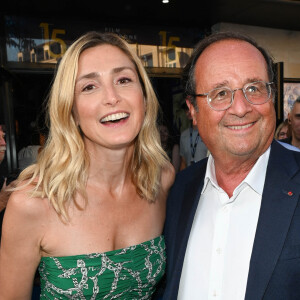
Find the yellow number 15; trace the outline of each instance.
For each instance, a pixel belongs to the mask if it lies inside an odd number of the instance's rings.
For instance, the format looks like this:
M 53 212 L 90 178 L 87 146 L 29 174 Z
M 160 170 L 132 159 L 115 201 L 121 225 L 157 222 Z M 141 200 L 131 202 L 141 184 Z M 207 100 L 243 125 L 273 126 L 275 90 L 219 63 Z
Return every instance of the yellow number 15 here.
M 49 48 L 49 53 L 50 57 L 55 58 L 59 58 L 63 56 L 63 55 L 66 51 L 66 44 L 63 39 L 57 37 L 57 35 L 61 34 L 65 34 L 65 30 L 63 29 L 53 29 L 52 32 L 51 39 L 48 37 L 50 37 L 49 32 L 49 24 L 47 23 L 41 23 L 40 26 L 41 27 L 44 29 L 44 38 L 47 42 L 45 43 L 48 44 Z M 62 53 L 57 54 L 52 52 L 50 48 L 50 45 L 54 43 L 56 43 L 60 44 L 61 52 Z

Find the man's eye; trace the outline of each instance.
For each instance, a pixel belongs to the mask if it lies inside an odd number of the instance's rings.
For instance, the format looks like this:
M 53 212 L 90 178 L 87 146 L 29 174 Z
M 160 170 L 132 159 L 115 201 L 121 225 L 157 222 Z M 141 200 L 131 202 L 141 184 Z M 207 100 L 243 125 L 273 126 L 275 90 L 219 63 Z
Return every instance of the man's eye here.
M 228 97 L 229 93 L 229 91 L 225 89 L 222 90 L 221 88 L 220 90 L 216 90 L 215 93 L 214 99 L 218 100 L 223 99 Z
M 220 97 L 225 97 L 227 95 L 227 91 L 225 90 L 223 90 L 219 92 L 218 95 Z
M 254 93 L 259 91 L 258 87 L 254 86 L 251 86 L 247 88 L 247 91 L 251 93 Z

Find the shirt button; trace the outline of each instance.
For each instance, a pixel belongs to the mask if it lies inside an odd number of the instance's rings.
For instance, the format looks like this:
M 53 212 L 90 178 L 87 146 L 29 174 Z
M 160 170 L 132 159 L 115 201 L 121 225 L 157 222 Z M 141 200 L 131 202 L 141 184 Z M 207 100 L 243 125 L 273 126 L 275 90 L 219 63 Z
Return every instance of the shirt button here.
M 217 248 L 216 250 L 217 254 L 221 255 L 220 254 L 222 253 L 222 249 L 221 248 Z

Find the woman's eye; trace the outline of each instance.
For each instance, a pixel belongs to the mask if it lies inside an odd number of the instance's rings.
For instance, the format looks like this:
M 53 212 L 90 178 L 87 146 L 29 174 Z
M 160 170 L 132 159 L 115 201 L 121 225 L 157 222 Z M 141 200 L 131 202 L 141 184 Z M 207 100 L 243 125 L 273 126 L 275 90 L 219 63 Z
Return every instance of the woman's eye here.
M 126 84 L 132 81 L 131 79 L 126 77 L 125 79 L 125 77 L 118 80 L 119 85 L 120 84 Z
M 81 90 L 84 91 L 89 91 L 94 89 L 96 87 L 92 84 L 88 84 L 90 85 L 84 86 L 85 87 Z

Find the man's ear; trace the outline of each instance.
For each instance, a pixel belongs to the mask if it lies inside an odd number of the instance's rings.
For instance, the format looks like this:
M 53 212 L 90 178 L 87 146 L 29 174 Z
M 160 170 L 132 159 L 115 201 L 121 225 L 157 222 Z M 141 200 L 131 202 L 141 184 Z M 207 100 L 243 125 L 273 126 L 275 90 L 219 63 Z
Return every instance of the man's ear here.
M 288 123 L 291 124 L 290 113 L 288 113 Z
M 193 124 L 195 126 L 197 125 L 196 114 L 196 110 L 193 104 L 191 103 L 189 99 L 186 99 L 186 103 L 188 107 L 192 118 Z

